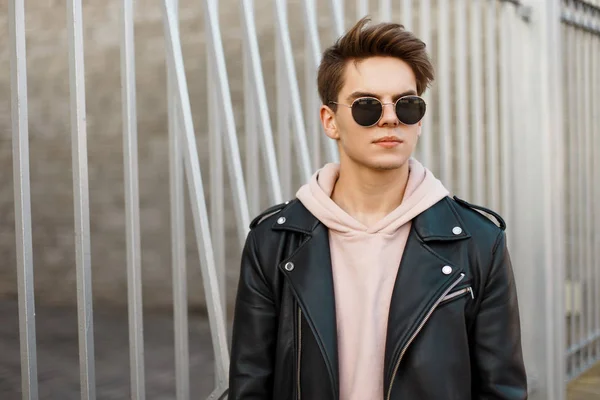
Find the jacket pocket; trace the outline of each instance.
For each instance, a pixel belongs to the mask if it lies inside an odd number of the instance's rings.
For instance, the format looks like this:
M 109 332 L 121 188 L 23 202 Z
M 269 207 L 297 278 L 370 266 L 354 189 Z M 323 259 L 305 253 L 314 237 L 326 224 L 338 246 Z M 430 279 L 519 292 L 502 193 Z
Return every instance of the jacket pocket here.
M 458 299 L 468 295 L 470 295 L 473 300 L 475 298 L 473 290 L 471 286 L 467 286 L 467 287 L 460 288 L 453 291 L 445 296 L 440 303 L 439 306 L 441 306 Z

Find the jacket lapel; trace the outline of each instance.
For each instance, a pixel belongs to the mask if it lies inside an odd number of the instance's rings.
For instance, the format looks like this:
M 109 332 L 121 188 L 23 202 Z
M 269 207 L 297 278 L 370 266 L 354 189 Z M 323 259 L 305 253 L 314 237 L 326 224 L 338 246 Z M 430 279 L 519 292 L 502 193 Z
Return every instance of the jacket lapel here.
M 339 398 L 339 390 L 337 334 L 333 279 L 330 254 L 328 229 L 315 218 L 298 200 L 282 211 L 279 222 L 286 221 L 274 225 L 272 229 L 294 231 L 306 234 L 307 238 L 291 256 L 280 263 L 279 268 L 287 278 L 290 285 L 323 355 L 330 377 L 334 398 Z M 292 263 L 294 267 L 291 271 L 286 268 L 287 263 Z
M 470 236 L 448 198 L 445 198 L 414 219 L 397 275 L 391 299 L 388 322 L 385 352 L 384 375 L 384 390 L 386 395 L 400 358 L 400 353 L 416 336 L 438 300 L 460 277 L 464 268 L 439 255 L 431 245 L 435 241 L 453 241 L 466 239 Z

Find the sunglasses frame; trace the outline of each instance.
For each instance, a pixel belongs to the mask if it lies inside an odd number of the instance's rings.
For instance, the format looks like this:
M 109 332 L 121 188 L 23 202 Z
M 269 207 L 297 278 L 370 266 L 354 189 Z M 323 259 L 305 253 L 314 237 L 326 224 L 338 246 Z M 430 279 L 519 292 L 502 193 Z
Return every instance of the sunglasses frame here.
M 372 127 L 377 125 L 383 116 L 384 110 L 384 106 L 389 105 L 393 105 L 396 116 L 401 124 L 408 126 L 416 125 L 424 118 L 425 114 L 424 112 L 423 116 L 418 121 L 413 124 L 407 124 L 402 121 L 398 116 L 396 111 L 396 107 L 398 102 L 403 99 L 410 98 L 417 98 L 421 100 L 425 106 L 425 110 L 427 107 L 425 100 L 421 96 L 415 95 L 408 95 L 398 98 L 395 102 L 389 103 L 385 103 L 375 97 L 368 96 L 360 97 L 356 99 L 349 105 L 343 103 L 339 103 L 334 101 L 330 101 L 329 103 L 343 106 L 352 109 L 356 102 L 360 100 L 369 99 L 373 99 L 377 101 L 381 104 L 381 113 L 378 119 L 375 123 L 366 126 L 359 123 L 353 118 L 357 124 L 363 127 L 367 128 Z

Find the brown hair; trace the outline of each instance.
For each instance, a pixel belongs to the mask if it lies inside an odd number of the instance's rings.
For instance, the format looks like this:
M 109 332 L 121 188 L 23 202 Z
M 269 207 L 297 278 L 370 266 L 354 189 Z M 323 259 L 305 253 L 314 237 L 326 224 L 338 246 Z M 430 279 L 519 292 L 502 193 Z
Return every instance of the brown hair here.
M 392 23 L 382 23 L 364 28 L 371 21 L 367 16 L 359 21 L 343 36 L 338 39 L 332 46 L 325 50 L 318 71 L 318 90 L 322 102 L 327 105 L 336 100 L 344 84 L 344 73 L 346 64 L 351 61 L 359 62 L 367 58 L 378 56 L 385 56 L 398 58 L 409 64 L 415 75 L 417 83 L 417 92 L 420 96 L 434 78 L 434 70 L 426 50 L 426 45 L 412 33 L 406 30 L 403 25 Z M 335 110 L 335 104 L 331 108 Z

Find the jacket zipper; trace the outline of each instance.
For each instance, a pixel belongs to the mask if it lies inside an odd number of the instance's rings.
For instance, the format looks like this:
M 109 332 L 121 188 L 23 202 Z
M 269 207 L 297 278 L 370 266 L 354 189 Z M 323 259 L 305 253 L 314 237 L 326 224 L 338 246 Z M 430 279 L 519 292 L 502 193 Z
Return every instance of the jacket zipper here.
M 394 380 L 399 368 L 400 363 L 408 348 L 426 324 L 437 307 L 454 287 L 455 287 L 464 279 L 465 275 L 464 273 L 461 273 L 459 278 L 450 285 L 438 299 L 431 308 L 423 320 L 419 325 L 406 344 L 402 349 L 393 371 L 392 377 L 390 381 L 386 399 L 390 400 L 391 396 L 391 391 L 393 386 Z
M 466 293 L 470 293 L 470 294 L 473 300 L 474 299 L 474 295 L 473 291 L 471 287 L 466 287 L 455 292 L 451 293 L 444 297 L 440 303 L 441 304 L 461 296 Z
M 297 365 L 297 400 L 301 400 L 301 387 L 300 383 L 301 373 L 301 343 L 302 337 L 301 320 L 302 312 L 299 306 L 298 309 L 298 342 Z

